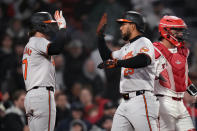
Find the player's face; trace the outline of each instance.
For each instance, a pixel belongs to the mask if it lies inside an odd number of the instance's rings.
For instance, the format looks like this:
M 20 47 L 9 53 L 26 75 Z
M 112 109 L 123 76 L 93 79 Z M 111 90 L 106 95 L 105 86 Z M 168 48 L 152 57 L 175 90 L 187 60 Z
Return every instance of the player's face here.
M 122 37 L 123 40 L 128 41 L 130 39 L 131 33 L 130 26 L 132 25 L 129 23 L 123 23 L 120 28 L 121 33 Z
M 184 41 L 184 37 L 186 30 L 182 28 L 173 28 L 172 27 L 171 32 L 175 38 L 176 37 L 178 40 L 179 41 L 181 42 Z

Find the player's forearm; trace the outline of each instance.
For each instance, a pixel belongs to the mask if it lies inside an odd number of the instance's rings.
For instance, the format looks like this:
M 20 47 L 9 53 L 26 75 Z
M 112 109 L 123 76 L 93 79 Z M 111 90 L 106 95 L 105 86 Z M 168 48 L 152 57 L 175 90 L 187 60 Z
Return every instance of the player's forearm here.
M 64 47 L 65 39 L 66 29 L 61 29 L 57 32 L 56 37 L 57 38 L 53 41 L 52 42 L 49 46 L 48 49 L 48 55 L 55 55 L 59 54 L 63 51 Z
M 107 60 L 111 58 L 111 55 L 112 51 L 108 48 L 104 39 L 104 36 L 99 36 L 98 39 L 98 47 L 100 55 L 103 61 Z
M 122 60 L 118 60 L 117 63 L 117 67 L 134 68 L 140 68 L 145 67 L 151 64 L 151 59 L 148 55 L 144 54 L 139 54 L 136 56 L 128 59 Z

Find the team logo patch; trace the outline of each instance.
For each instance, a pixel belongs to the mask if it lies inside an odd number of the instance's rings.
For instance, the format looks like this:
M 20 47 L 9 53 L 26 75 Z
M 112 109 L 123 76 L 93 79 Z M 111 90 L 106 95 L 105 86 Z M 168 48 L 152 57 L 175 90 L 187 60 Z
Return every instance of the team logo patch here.
M 176 64 L 180 64 L 182 63 L 178 60 L 177 59 Z
M 148 52 L 150 50 L 146 47 L 142 47 L 140 50 L 140 52 Z

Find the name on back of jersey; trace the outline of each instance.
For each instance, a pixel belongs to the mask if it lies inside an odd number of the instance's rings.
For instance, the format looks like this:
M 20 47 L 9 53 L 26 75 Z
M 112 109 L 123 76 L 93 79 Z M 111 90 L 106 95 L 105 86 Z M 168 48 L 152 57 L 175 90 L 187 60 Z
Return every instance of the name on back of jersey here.
M 26 47 L 24 50 L 24 56 L 26 54 L 30 56 L 32 52 L 32 50 Z

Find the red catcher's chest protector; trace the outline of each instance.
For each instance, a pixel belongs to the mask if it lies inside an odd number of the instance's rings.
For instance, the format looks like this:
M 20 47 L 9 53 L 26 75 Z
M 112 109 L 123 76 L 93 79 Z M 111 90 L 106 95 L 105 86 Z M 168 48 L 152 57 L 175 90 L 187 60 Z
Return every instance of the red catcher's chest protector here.
M 168 88 L 177 92 L 183 92 L 185 91 L 188 84 L 188 68 L 187 59 L 189 52 L 189 50 L 185 47 L 177 48 L 177 53 L 172 53 L 162 44 L 158 42 L 153 43 L 153 44 L 158 50 L 155 49 L 155 58 L 157 59 L 162 55 L 164 56 L 167 61 L 166 65 L 162 66 L 163 69 L 161 73 L 160 73 L 165 79 L 165 81 L 159 80 L 160 85 L 166 88 Z

